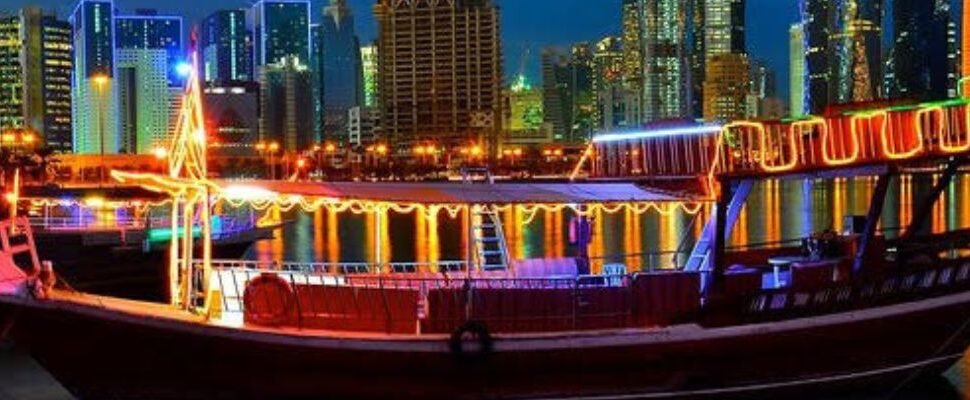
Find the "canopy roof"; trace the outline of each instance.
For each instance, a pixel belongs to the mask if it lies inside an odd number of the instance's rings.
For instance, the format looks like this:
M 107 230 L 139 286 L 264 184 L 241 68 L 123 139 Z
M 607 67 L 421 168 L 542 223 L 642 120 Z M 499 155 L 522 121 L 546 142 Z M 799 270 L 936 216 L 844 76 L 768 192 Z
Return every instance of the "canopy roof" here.
M 700 202 L 706 200 L 696 197 L 642 187 L 632 183 L 497 183 L 493 184 L 449 182 L 394 183 L 384 182 L 294 182 L 272 181 L 248 181 L 244 182 L 220 182 L 220 185 L 228 189 L 248 188 L 272 192 L 279 195 L 293 195 L 309 197 L 322 197 L 338 199 L 398 203 L 443 204 L 526 204 L 531 203 L 554 204 L 574 204 L 640 202 Z

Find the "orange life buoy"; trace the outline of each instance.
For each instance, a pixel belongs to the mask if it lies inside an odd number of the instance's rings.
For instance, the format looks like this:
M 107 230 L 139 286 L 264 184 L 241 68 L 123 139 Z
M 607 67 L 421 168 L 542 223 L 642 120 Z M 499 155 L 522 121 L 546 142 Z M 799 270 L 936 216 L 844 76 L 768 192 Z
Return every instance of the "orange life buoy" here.
M 275 274 L 265 273 L 253 279 L 247 284 L 244 294 L 245 323 L 250 324 L 277 327 L 294 323 L 297 315 L 296 304 L 297 299 L 294 290 L 286 280 Z

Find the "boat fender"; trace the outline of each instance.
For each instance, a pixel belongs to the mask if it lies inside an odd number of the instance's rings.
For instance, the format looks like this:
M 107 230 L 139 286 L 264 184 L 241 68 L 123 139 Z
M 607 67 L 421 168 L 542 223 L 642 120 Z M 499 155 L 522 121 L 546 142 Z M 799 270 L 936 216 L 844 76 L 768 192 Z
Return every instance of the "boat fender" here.
M 493 339 L 485 324 L 479 321 L 467 321 L 454 331 L 450 337 L 449 346 L 452 353 L 457 356 L 463 358 L 480 358 L 489 354 L 493 351 Z

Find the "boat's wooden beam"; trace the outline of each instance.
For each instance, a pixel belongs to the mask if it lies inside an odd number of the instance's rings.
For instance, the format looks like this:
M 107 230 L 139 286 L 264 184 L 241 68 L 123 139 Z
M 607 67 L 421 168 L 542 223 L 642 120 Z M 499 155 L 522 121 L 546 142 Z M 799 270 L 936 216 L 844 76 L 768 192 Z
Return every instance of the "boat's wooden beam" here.
M 931 190 L 924 195 L 919 201 L 915 201 L 912 206 L 912 222 L 903 235 L 902 239 L 908 239 L 917 234 L 923 234 L 929 220 L 933 211 L 934 206 L 948 186 L 952 183 L 954 177 L 959 171 L 959 169 L 967 163 L 967 159 L 963 156 L 958 158 L 951 158 L 947 163 L 939 178 Z
M 862 271 L 864 259 L 870 244 L 874 236 L 885 205 L 885 201 L 891 181 L 896 174 L 894 170 L 891 168 L 883 174 L 879 176 L 876 187 L 870 200 L 870 205 L 865 226 L 855 258 L 853 266 L 854 274 Z

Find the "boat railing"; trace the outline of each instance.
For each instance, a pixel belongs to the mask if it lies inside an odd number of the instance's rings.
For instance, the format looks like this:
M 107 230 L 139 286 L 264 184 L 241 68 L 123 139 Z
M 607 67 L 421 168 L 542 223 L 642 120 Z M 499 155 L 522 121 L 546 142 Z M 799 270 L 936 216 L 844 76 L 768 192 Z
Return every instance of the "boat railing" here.
M 413 273 L 437 271 L 442 272 L 455 272 L 466 271 L 468 263 L 464 261 L 447 261 L 396 263 L 346 262 L 301 262 L 270 260 L 212 260 L 211 264 L 215 270 L 228 269 L 234 269 L 254 271 L 274 271 L 313 274 L 348 275 L 356 274 L 401 273 Z
M 79 217 L 62 217 L 58 216 L 30 217 L 29 221 L 32 227 L 38 230 L 49 231 L 92 230 L 124 230 L 147 229 L 164 229 L 170 227 L 171 222 L 169 218 L 163 217 L 142 218 L 126 217 L 103 217 L 95 215 L 86 215 Z M 253 229 L 253 225 L 248 219 L 228 216 L 216 216 L 220 221 L 220 230 L 213 235 L 230 235 Z
M 949 157 L 970 152 L 970 102 L 961 99 L 933 104 L 910 105 L 860 112 L 848 112 L 831 116 L 773 121 L 743 121 L 730 123 L 722 127 L 720 133 L 665 135 L 634 135 L 597 142 L 594 175 L 601 177 L 693 177 L 711 174 L 730 176 L 751 176 L 811 172 L 828 168 L 859 166 L 899 161 Z
M 377 274 L 369 273 L 338 275 L 282 269 L 275 271 L 223 266 L 216 266 L 210 284 L 219 294 L 217 321 L 236 325 L 396 334 L 449 334 L 459 329 L 468 321 L 482 322 L 493 333 L 582 331 L 670 325 L 694 319 L 700 307 L 699 277 L 696 273 L 673 272 L 650 274 L 532 278 L 515 278 L 510 273 L 478 272 Z

